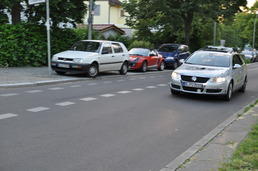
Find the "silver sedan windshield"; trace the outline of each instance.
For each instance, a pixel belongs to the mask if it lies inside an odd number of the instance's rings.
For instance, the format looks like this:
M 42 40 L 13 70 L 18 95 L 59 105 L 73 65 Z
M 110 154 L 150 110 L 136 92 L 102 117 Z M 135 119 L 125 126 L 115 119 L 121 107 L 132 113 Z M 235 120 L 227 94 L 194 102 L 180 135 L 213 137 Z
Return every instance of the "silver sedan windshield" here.
M 189 57 L 185 63 L 189 64 L 200 65 L 208 66 L 223 67 L 229 67 L 230 65 L 230 56 L 229 54 L 209 52 L 201 51 L 202 52 L 198 52 L 194 53 L 191 57 Z

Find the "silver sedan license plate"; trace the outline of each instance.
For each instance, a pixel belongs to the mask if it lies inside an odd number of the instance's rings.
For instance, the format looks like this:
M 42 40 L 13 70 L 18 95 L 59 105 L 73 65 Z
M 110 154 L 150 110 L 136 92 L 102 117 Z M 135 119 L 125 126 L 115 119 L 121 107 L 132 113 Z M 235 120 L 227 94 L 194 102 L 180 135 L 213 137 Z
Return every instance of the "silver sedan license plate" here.
M 65 68 L 69 68 L 71 67 L 67 64 L 58 64 L 58 67 Z
M 182 82 L 182 85 L 188 87 L 199 88 L 203 88 L 203 85 L 201 84 L 196 83 L 192 82 Z

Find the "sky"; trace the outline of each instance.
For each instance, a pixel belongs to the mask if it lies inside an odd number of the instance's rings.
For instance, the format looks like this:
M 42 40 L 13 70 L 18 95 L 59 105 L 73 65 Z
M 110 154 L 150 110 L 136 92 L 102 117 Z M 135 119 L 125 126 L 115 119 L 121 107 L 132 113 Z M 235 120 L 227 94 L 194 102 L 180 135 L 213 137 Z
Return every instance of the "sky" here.
M 255 0 L 247 0 L 248 3 L 247 6 L 250 7 L 257 1 Z

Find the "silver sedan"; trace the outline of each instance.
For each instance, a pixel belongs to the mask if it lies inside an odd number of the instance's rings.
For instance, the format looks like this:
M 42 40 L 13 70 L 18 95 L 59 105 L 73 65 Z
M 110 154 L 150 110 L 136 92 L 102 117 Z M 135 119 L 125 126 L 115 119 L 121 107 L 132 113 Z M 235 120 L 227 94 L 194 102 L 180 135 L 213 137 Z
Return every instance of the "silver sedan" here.
M 247 67 L 245 63 L 240 54 L 234 53 L 224 52 L 210 51 L 200 50 L 191 55 L 179 68 L 172 72 L 170 85 L 171 93 L 174 94 L 179 94 L 180 92 L 198 94 L 214 95 L 218 95 L 223 96 L 225 100 L 230 100 L 233 92 L 238 90 L 241 92 L 245 92 L 247 81 Z

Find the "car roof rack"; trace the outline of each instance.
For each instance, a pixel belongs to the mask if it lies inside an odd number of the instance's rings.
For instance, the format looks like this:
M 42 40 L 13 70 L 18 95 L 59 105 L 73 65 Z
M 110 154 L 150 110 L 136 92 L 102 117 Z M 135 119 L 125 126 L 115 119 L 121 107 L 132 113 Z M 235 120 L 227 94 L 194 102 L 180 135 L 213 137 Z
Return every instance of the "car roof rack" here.
M 200 50 L 209 51 L 220 52 L 229 53 L 238 52 L 237 48 L 228 47 L 220 46 L 207 46 L 205 47 L 200 49 Z

